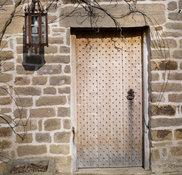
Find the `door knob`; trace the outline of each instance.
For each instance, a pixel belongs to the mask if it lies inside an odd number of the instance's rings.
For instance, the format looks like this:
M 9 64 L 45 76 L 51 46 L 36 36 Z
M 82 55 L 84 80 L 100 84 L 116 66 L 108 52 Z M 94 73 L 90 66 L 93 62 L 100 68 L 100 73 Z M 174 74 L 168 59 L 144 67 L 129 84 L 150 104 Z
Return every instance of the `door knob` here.
M 133 100 L 135 96 L 134 94 L 134 90 L 132 89 L 130 89 L 127 93 L 127 97 L 125 97 L 129 100 Z

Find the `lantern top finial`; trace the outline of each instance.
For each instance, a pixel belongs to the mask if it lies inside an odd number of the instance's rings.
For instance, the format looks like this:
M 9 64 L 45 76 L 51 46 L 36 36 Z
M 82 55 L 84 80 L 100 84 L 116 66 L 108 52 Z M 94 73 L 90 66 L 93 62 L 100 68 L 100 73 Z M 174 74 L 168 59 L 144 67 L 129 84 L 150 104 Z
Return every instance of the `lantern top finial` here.
M 30 3 L 30 7 L 29 4 L 27 8 L 25 6 L 25 13 L 42 13 L 46 11 L 44 9 L 40 2 L 40 0 L 32 0 L 31 5 Z

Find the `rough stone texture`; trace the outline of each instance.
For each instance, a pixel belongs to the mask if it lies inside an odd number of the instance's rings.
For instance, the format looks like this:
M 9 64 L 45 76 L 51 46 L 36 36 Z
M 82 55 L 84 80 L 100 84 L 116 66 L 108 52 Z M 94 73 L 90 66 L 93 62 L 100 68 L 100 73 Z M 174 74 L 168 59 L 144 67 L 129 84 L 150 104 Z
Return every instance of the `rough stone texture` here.
M 45 65 L 40 69 L 39 69 L 38 73 L 39 75 L 52 74 L 60 74 L 62 70 L 62 66 L 60 65 Z
M 58 91 L 60 94 L 70 94 L 70 87 L 62 87 L 64 88 L 59 88 Z
M 152 150 L 151 155 L 151 160 L 154 161 L 158 161 L 160 159 L 160 155 L 159 150 Z
M 182 91 L 182 84 L 178 83 L 169 83 L 163 82 L 165 83 L 153 83 L 151 84 L 151 88 L 153 92 L 162 92 L 160 91 L 169 92 L 178 92 Z
M 47 63 L 66 63 L 64 64 L 70 63 L 70 56 L 68 55 L 65 56 L 61 55 L 52 56 L 51 54 L 51 56 L 47 55 L 46 55 L 45 59 Z
M 182 139 L 182 129 L 177 129 L 174 131 L 174 135 L 176 139 Z
M 17 150 L 18 156 L 22 157 L 21 156 L 35 155 L 39 155 L 47 153 L 47 149 L 46 145 L 30 145 L 32 146 L 28 145 L 24 145 L 26 146 L 18 146 Z
M 54 134 L 54 142 L 57 143 L 69 143 L 70 141 L 70 133 L 68 132 L 58 132 Z
M 2 150 L 10 148 L 12 144 L 11 140 L 3 140 L 1 141 L 0 142 L 0 149 Z
M 176 9 L 177 9 L 177 3 L 174 1 L 170 2 L 168 4 L 168 10 L 172 11 Z
M 152 130 L 151 135 L 153 141 L 169 140 L 173 139 L 172 138 L 172 131 L 170 130 Z
M 30 116 L 33 118 L 39 118 L 54 117 L 56 114 L 54 108 L 37 108 L 35 109 L 31 109 L 30 112 Z
M 51 131 L 61 129 L 61 120 L 59 119 L 49 119 L 45 121 L 44 124 L 45 131 Z
M 0 97 L 0 105 L 7 105 L 12 103 L 12 98 L 10 97 Z
M 17 87 L 15 88 L 14 89 L 16 94 L 19 95 L 26 95 L 37 96 L 41 95 L 41 89 L 37 87 Z
M 32 134 L 26 133 L 22 134 L 19 135 L 21 136 L 20 138 L 17 134 L 16 137 L 16 143 L 20 143 L 18 144 L 23 143 L 32 143 L 33 139 Z
M 169 94 L 168 96 L 169 102 L 173 102 L 180 103 L 182 102 L 182 94 Z
M 53 87 L 48 87 L 44 89 L 44 94 L 56 94 L 56 89 Z
M 173 53 L 173 57 L 175 58 L 182 59 L 182 50 L 175 50 Z
M 182 73 L 178 72 L 170 72 L 172 73 L 168 73 L 168 79 L 171 80 L 182 80 Z
M 35 85 L 45 85 L 47 82 L 47 77 L 39 76 L 41 77 L 33 77 L 32 80 L 32 84 Z
M 36 141 L 40 143 L 45 142 L 46 143 L 50 143 L 51 142 L 51 138 L 49 133 L 37 133 L 35 139 L 36 137 Z
M 27 109 L 23 108 L 17 108 L 19 109 L 15 109 L 14 112 L 14 117 L 18 118 L 22 118 L 20 119 L 25 118 L 27 117 Z
M 30 83 L 30 79 L 27 77 L 16 77 L 15 80 L 15 84 L 18 85 L 29 85 Z
M 176 107 L 171 105 L 151 105 L 151 115 L 153 116 L 164 115 L 171 116 L 175 115 L 176 111 Z
M 173 147 L 169 150 L 171 150 L 171 154 L 174 156 L 182 156 L 182 146 L 177 146 Z
M 10 127 L 1 127 L 0 130 L 0 137 L 7 137 L 12 135 L 12 129 L 11 131 Z
M 36 101 L 36 105 L 38 106 L 42 106 L 57 105 L 62 105 L 66 104 L 66 97 L 64 96 L 42 96 Z
M 65 155 L 69 154 L 70 149 L 69 146 L 70 145 L 51 145 L 50 148 L 50 153 L 55 154 L 61 154 Z
M 19 107 L 31 107 L 33 105 L 33 101 L 32 97 L 29 97 L 21 98 L 20 97 L 15 99 L 16 103 Z
M 0 51 L 0 61 L 2 61 L 9 60 L 14 58 L 13 52 L 11 51 Z
M 70 117 L 70 108 L 64 107 L 60 107 L 62 108 L 58 108 L 58 116 L 63 117 Z
M 0 76 L 0 82 L 2 83 L 6 83 L 12 80 L 12 75 L 10 74 L 5 73 L 1 73 Z
M 176 13 L 169 13 L 168 18 L 172 20 L 181 21 L 182 19 L 182 14 L 178 12 L 174 12 Z
M 71 69 L 69 65 L 67 65 L 66 67 L 65 65 L 64 72 L 66 73 L 70 73 L 71 71 Z
M 71 120 L 69 119 L 64 119 L 63 121 L 63 125 L 64 129 L 70 129 L 71 127 Z
M 58 86 L 62 85 L 66 85 L 64 84 L 69 85 L 71 82 L 71 80 L 69 76 L 53 76 L 55 77 L 51 77 L 50 80 L 50 85 L 60 85 Z

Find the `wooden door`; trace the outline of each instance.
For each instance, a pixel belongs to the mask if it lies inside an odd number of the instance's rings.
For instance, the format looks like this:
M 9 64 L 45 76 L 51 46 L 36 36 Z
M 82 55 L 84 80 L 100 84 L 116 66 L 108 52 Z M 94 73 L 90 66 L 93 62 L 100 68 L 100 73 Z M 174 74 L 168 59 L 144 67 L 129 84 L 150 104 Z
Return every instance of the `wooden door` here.
M 77 146 L 78 166 L 79 168 L 100 167 L 125 167 L 142 166 L 142 116 L 142 57 L 141 48 L 142 50 L 141 39 L 142 39 L 140 34 L 130 35 L 126 33 L 123 39 L 118 35 L 111 36 L 112 35 L 102 34 L 77 35 L 76 42 L 76 66 L 77 88 Z M 128 92 L 130 89 L 134 89 L 134 99 L 127 100 Z

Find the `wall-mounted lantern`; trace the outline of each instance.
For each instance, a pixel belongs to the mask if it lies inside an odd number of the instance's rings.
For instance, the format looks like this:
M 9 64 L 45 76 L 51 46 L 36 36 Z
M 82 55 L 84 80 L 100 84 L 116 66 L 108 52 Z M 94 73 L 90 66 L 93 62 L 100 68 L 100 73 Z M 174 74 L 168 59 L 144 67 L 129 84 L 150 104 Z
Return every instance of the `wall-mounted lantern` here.
M 34 47 L 41 47 L 48 46 L 48 29 L 47 14 L 47 10 L 45 10 L 42 6 L 40 2 L 40 0 L 32 0 L 31 4 L 26 7 L 25 10 L 25 46 Z

